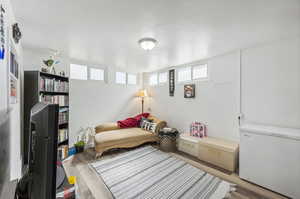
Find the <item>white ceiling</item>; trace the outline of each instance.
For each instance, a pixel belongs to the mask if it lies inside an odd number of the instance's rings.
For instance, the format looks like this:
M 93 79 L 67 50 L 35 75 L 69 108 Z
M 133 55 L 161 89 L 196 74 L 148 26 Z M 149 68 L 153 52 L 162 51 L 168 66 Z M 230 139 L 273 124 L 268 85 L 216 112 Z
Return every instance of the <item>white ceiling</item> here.
M 17 20 L 20 24 L 23 34 L 23 44 L 28 47 L 35 48 L 48 48 L 60 50 L 64 55 L 74 59 L 102 64 L 130 70 L 149 71 L 161 68 L 193 61 L 263 42 L 270 41 L 284 37 L 300 35 L 300 0 L 173 0 L 36 0 L 12 0 L 15 13 Z M 157 48 L 149 52 L 143 51 L 136 42 L 143 37 L 153 37 L 159 41 Z

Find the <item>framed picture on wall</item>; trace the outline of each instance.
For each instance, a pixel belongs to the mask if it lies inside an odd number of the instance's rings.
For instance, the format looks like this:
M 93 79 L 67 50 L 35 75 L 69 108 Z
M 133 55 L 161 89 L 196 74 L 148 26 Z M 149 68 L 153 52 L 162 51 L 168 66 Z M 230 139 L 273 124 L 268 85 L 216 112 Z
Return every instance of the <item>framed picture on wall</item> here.
M 12 52 L 10 52 L 10 63 L 9 61 L 10 65 L 9 63 L 10 67 L 10 72 L 17 80 L 19 77 L 19 65 L 16 58 L 15 54 Z
M 187 84 L 189 85 L 184 85 L 184 98 L 195 98 L 195 84 Z
M 169 96 L 174 96 L 175 88 L 175 69 L 171 69 L 173 70 L 169 70 Z
M 17 102 L 17 81 L 11 74 L 10 81 L 10 104 L 16 104 Z

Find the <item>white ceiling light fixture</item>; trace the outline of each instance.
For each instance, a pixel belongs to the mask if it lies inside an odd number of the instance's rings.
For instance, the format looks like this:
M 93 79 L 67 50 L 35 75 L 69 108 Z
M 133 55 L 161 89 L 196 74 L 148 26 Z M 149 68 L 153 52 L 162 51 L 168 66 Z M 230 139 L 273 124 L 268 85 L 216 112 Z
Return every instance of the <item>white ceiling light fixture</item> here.
M 149 51 L 153 49 L 157 44 L 157 40 L 156 40 L 152 38 L 143 38 L 138 41 L 138 42 L 141 47 L 142 48 L 147 51 Z

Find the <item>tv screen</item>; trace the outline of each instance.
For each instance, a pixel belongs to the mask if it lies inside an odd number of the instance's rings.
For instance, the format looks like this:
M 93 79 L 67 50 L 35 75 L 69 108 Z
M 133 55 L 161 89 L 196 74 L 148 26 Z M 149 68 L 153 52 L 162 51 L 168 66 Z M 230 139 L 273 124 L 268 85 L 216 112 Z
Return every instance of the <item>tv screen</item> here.
M 55 198 L 56 190 L 56 174 L 57 152 L 58 124 L 58 116 L 59 106 L 51 104 L 38 103 L 33 107 L 31 111 L 29 139 L 29 173 L 32 179 L 29 192 L 31 199 L 51 199 Z

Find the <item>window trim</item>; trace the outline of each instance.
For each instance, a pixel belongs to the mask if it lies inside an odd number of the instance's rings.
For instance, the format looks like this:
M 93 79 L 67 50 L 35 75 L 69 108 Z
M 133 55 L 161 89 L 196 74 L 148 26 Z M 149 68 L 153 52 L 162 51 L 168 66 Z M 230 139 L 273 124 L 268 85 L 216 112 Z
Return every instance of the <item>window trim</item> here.
M 163 72 L 159 72 L 158 75 L 158 85 L 163 85 L 168 83 L 168 76 L 169 76 L 167 71 Z M 166 76 L 166 81 L 164 82 L 160 82 L 160 74 L 164 74 L 165 72 Z
M 126 81 L 127 85 L 133 86 L 138 85 L 138 74 L 132 73 L 127 73 Z M 130 84 L 129 81 L 129 76 L 131 75 L 135 76 L 135 84 Z
M 115 78 L 113 79 L 115 79 L 114 83 L 118 85 L 125 85 L 126 87 L 127 83 L 127 73 L 125 72 L 119 71 L 115 71 Z M 124 73 L 125 75 L 125 83 L 118 83 L 117 80 L 117 73 Z
M 95 81 L 105 82 L 105 69 L 92 67 L 89 67 L 88 72 L 89 70 L 88 76 L 89 74 L 88 79 L 88 80 Z M 103 71 L 103 79 L 97 80 L 99 79 L 91 79 L 91 73 L 92 69 L 100 70 Z
M 86 65 L 74 63 L 70 63 L 69 68 L 70 66 L 70 77 L 69 78 L 73 80 L 76 80 L 85 81 L 89 80 L 89 74 L 88 70 L 89 72 L 89 67 Z M 85 73 L 86 71 L 85 79 L 83 79 L 73 78 L 71 74 L 72 73 L 71 70 L 72 70 L 71 67 L 73 65 L 78 66 L 85 67 Z
M 158 86 L 159 85 L 158 80 L 158 72 L 152 72 L 154 73 L 150 73 L 148 81 L 149 86 Z M 151 84 L 150 80 L 152 75 L 156 75 L 156 84 Z
M 209 67 L 207 63 L 200 63 L 202 64 L 198 63 L 200 64 L 196 64 L 192 66 L 192 81 L 208 81 L 209 79 Z M 199 67 L 200 66 L 206 66 L 207 71 L 207 75 L 206 77 L 194 78 L 194 69 L 195 67 Z
M 193 67 L 189 65 L 187 65 L 182 67 L 181 67 L 177 69 L 176 76 L 176 82 L 179 84 L 191 82 L 193 81 L 192 76 Z M 179 81 L 179 75 L 180 69 L 185 69 L 186 68 L 190 68 L 190 79 L 189 80 Z

